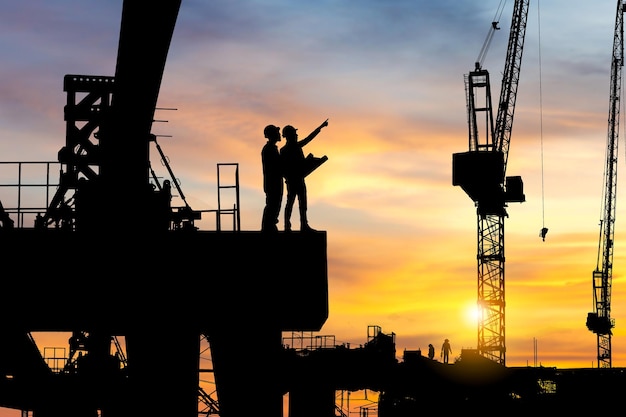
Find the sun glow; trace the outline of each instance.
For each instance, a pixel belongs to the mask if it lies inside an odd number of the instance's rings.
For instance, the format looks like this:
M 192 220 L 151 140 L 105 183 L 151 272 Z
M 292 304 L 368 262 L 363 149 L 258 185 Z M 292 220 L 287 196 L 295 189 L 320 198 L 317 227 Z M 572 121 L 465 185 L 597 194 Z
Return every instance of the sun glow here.
M 480 311 L 475 301 L 467 303 L 463 312 L 464 319 L 465 323 L 471 326 L 477 326 L 480 315 Z

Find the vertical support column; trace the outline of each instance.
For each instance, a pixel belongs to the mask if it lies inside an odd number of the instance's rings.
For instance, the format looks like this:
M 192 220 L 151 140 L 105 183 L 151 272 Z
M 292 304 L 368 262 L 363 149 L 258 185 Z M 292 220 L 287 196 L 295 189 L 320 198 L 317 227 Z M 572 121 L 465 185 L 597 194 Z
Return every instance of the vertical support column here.
M 222 328 L 207 332 L 210 345 L 220 411 L 220 417 L 237 417 L 262 415 L 266 417 L 283 417 L 283 367 L 281 359 L 282 347 L 282 333 L 278 328 L 272 329 L 250 329 L 249 325 L 242 324 L 231 328 Z
M 305 380 L 304 383 L 300 384 L 292 389 L 289 394 L 289 417 L 335 417 L 335 391 L 333 387 L 329 386 L 327 382 L 319 384 L 313 383 L 307 384 Z M 302 377 L 306 379 L 307 375 Z
M 144 328 L 134 331 L 126 336 L 129 377 L 128 416 L 139 416 L 148 414 L 157 417 L 197 417 L 198 410 L 200 336 L 198 332 L 182 329 L 155 326 L 149 329 Z

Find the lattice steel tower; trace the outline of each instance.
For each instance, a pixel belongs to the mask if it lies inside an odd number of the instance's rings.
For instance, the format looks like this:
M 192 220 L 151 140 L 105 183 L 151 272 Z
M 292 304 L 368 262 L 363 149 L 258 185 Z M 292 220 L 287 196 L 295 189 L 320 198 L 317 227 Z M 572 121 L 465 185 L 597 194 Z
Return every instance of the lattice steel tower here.
M 465 76 L 469 132 L 469 152 L 453 154 L 453 185 L 459 185 L 474 202 L 477 210 L 477 243 L 478 307 L 479 311 L 477 348 L 480 354 L 505 366 L 506 351 L 505 336 L 505 287 L 504 218 L 509 216 L 506 211 L 507 203 L 525 201 L 521 177 L 505 177 L 520 70 L 529 4 L 529 0 L 515 0 L 500 96 L 495 124 L 493 118 L 489 72 L 481 67 L 481 58 L 485 51 L 485 46 L 475 65 L 475 69 Z M 490 41 L 493 31 L 499 29 L 494 21 L 486 41 Z
M 596 268 L 593 272 L 592 277 L 594 311 L 588 314 L 586 324 L 588 329 L 597 335 L 597 358 L 598 368 L 612 368 L 611 338 L 615 320 L 610 317 L 612 276 L 614 241 L 614 231 L 616 208 L 617 172 L 620 102 L 623 60 L 623 21 L 624 5 L 623 0 L 618 0 L 613 41 L 613 50 L 611 63 L 610 92 L 606 160 L 602 205 L 603 218 L 600 223 L 600 233 Z

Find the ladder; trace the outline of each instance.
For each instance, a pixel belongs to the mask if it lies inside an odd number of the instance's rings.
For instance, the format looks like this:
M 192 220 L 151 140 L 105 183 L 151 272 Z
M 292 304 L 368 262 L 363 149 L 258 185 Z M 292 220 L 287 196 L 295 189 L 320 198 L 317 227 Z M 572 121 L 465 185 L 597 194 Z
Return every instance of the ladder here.
M 216 218 L 216 228 L 218 232 L 222 230 L 222 215 L 228 215 L 232 216 L 232 231 L 240 231 L 240 215 L 239 176 L 239 163 L 217 163 L 217 187 L 218 193 L 217 198 L 218 202 L 218 206 Z M 222 173 L 222 171 L 226 171 L 227 169 L 232 176 L 231 179 L 227 184 L 222 184 L 222 178 L 227 172 Z M 227 204 L 230 203 L 230 208 L 223 208 L 222 206 L 226 197 L 228 197 L 228 201 Z M 221 194 L 230 194 L 227 196 Z

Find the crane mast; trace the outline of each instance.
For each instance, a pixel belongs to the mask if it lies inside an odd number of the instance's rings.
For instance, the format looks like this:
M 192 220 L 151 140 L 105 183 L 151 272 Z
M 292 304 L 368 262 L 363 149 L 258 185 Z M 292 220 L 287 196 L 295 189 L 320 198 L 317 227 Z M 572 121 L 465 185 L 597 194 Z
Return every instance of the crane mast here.
M 504 219 L 509 216 L 506 211 L 507 202 L 525 202 L 521 177 L 506 177 L 506 171 L 526 28 L 529 0 L 515 0 L 500 95 L 495 122 L 492 109 L 490 79 L 488 71 L 482 68 L 480 62 L 476 62 L 475 69 L 465 76 L 465 83 L 469 130 L 469 152 L 453 153 L 453 185 L 461 187 L 474 202 L 477 210 L 477 260 L 478 296 L 477 306 L 479 311 L 477 349 L 481 355 L 503 365 L 506 359 L 505 328 Z M 497 29 L 497 22 L 492 22 L 492 29 Z
M 616 208 L 617 174 L 617 157 L 619 130 L 620 101 L 623 60 L 623 21 L 624 5 L 623 0 L 618 0 L 613 41 L 613 46 L 611 66 L 608 128 L 602 213 L 603 217 L 600 223 L 600 235 L 596 268 L 592 274 L 593 298 L 594 311 L 588 314 L 586 324 L 589 330 L 597 335 L 597 368 L 612 368 L 611 338 L 614 325 L 614 319 L 610 318 L 612 275 L 614 244 L 614 231 Z

